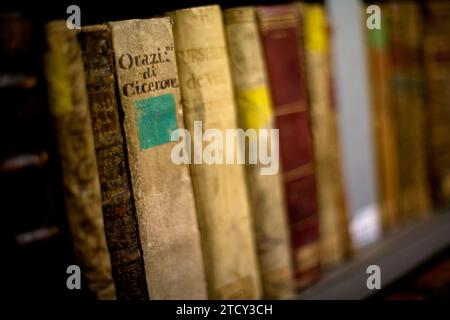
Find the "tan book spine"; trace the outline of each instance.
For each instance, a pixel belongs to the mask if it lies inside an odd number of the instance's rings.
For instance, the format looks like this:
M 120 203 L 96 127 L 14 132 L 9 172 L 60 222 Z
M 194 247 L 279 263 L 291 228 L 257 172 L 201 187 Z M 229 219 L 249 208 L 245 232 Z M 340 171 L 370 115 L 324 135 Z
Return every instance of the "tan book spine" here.
M 253 217 L 261 276 L 265 299 L 278 299 L 287 298 L 293 295 L 293 275 L 290 248 L 290 241 L 281 178 L 281 174 L 261 175 L 261 163 L 246 166 L 246 175 L 251 209 Z M 257 23 L 254 7 L 239 7 L 224 11 L 225 25 L 230 61 L 240 125 L 245 129 L 272 129 L 274 119 L 270 96 Z
M 340 153 L 335 108 L 331 101 L 328 25 L 326 14 L 322 4 L 311 4 L 297 3 L 297 7 L 303 17 L 304 25 L 306 61 L 309 93 L 311 108 L 311 116 L 318 190 L 321 258 L 322 264 L 328 266 L 342 262 L 347 255 L 349 247 L 348 238 L 348 229 L 345 218 L 347 214 L 340 162 Z
M 396 131 L 396 145 L 398 157 L 399 181 L 399 207 L 400 217 L 407 219 L 412 216 L 426 214 L 430 206 L 429 188 L 427 176 L 426 145 L 425 119 L 424 80 L 423 49 L 423 22 L 418 2 L 409 0 L 386 3 L 387 11 L 391 24 L 391 99 Z
M 130 20 L 110 23 L 120 99 L 124 117 L 123 122 L 125 134 L 134 200 L 142 249 L 149 295 L 151 299 L 206 299 L 206 289 L 199 233 L 195 212 L 195 205 L 188 165 L 173 164 L 170 153 L 176 143 L 171 141 L 171 133 L 178 128 L 183 128 L 183 119 L 171 24 L 168 17 L 142 20 Z
M 235 164 L 192 164 L 191 168 L 199 222 L 201 232 L 209 294 L 212 299 L 252 299 L 261 297 L 261 289 L 250 210 L 245 182 L 244 166 Z M 194 121 L 202 121 L 203 131 L 211 128 L 218 129 L 225 136 L 225 130 L 238 127 L 230 72 L 220 6 L 215 5 L 181 10 L 169 13 L 174 21 L 174 34 L 186 126 L 194 136 Z
M 384 229 L 389 229 L 395 226 L 399 220 L 399 190 L 398 159 L 397 148 L 395 142 L 395 128 L 391 98 L 391 92 L 390 79 L 391 75 L 390 48 L 390 39 L 389 34 L 390 22 L 386 15 L 382 15 L 381 29 L 366 30 L 367 38 L 367 52 L 369 67 L 370 84 L 372 103 L 372 109 L 374 133 L 376 152 L 378 195 L 383 226 Z M 381 8 L 382 13 L 386 9 L 384 5 L 378 4 Z M 366 15 L 364 7 L 364 15 Z
M 91 125 L 82 58 L 75 31 L 68 30 L 64 21 L 52 21 L 47 24 L 45 28 L 47 47 L 44 57 L 45 71 L 48 84 L 49 106 L 53 120 L 61 163 L 64 191 L 64 197 L 70 232 L 71 230 L 76 258 L 89 291 L 98 299 L 115 299 L 115 289 L 111 271 L 111 264 L 106 242 L 102 212 L 102 205 L 93 134 Z

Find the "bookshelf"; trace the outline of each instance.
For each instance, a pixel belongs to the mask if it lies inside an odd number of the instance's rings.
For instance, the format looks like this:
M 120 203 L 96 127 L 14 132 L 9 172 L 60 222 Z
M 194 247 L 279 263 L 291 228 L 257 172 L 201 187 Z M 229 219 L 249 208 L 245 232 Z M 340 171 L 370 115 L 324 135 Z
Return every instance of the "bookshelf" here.
M 450 207 L 439 211 L 429 217 L 412 221 L 386 234 L 376 243 L 355 253 L 354 257 L 346 263 L 329 272 L 325 272 L 321 280 L 298 295 L 297 299 L 308 300 L 347 299 L 351 300 L 364 299 L 380 291 L 366 289 L 366 280 L 368 276 L 365 269 L 370 265 L 375 264 L 381 268 L 381 290 L 426 261 L 450 245 Z
M 13 150 L 8 158 L 0 159 L 0 177 L 4 182 L 0 187 L 8 199 L 3 208 L 15 213 L 7 218 L 5 225 L 11 225 L 8 236 L 14 239 L 19 247 L 13 260 L 18 262 L 10 267 L 11 271 L 17 265 L 22 266 L 14 271 L 18 274 L 26 274 L 28 266 L 35 261 L 39 262 L 36 274 L 42 274 L 39 284 L 35 285 L 38 294 L 42 294 L 40 287 L 44 287 L 49 295 L 64 292 L 67 297 L 77 297 L 86 294 L 73 295 L 59 285 L 65 283 L 65 274 L 59 266 L 66 266 L 74 263 L 71 239 L 66 226 L 59 178 L 60 170 L 50 126 L 47 122 L 46 99 L 40 60 L 43 49 L 37 40 L 32 50 L 26 75 L 21 75 L 18 70 L 12 70 L 20 75 L 8 78 L 9 83 L 0 85 L 0 89 L 15 88 L 24 91 L 34 90 L 36 104 L 29 118 L 37 126 L 23 126 L 29 129 L 18 138 L 34 137 L 25 142 L 23 150 Z M 386 234 L 376 243 L 356 252 L 353 257 L 335 268 L 324 271 L 323 275 L 317 283 L 298 294 L 296 298 L 301 300 L 324 299 L 365 299 L 381 291 L 366 289 L 367 267 L 374 264 L 380 266 L 382 275 L 381 280 L 382 290 L 424 263 L 444 249 L 450 247 L 450 206 L 426 218 L 411 221 Z M 116 4 L 100 5 L 84 1 L 81 5 L 83 9 L 82 24 L 93 24 L 108 21 L 135 18 L 145 18 L 179 8 L 218 3 L 224 8 L 241 5 L 285 3 L 277 0 L 216 1 L 204 0 L 182 2 L 174 0 L 156 4 L 150 3 L 138 7 L 130 6 L 123 7 Z M 66 19 L 66 3 L 51 6 L 40 15 L 33 14 L 41 6 L 29 5 L 23 0 L 13 4 L 9 0 L 6 9 L 26 13 L 36 26 L 42 26 L 44 22 L 54 18 Z M 359 162 L 351 162 L 349 171 L 355 178 L 355 198 L 370 202 L 374 193 L 370 186 L 374 186 L 373 177 L 365 177 L 374 169 L 361 166 Z M 357 95 L 364 90 L 355 90 L 351 82 L 349 86 L 354 109 L 350 110 L 352 124 L 342 126 L 349 130 L 348 135 L 360 141 L 361 135 L 355 133 L 354 114 L 363 110 L 360 105 L 368 105 L 353 99 Z M 11 287 L 17 287 L 17 292 L 28 283 L 28 278 L 24 277 L 18 285 L 11 276 Z M 363 158 L 371 152 L 353 152 L 354 159 L 371 162 Z M 4 133 L 13 132 L 10 128 L 19 127 L 15 121 L 4 121 L 10 123 Z M 12 149 L 22 145 L 16 141 L 12 143 L 8 134 L 4 134 Z M 33 180 L 38 181 L 26 190 L 20 185 Z M 347 10 L 340 8 L 343 20 L 347 21 Z M 348 32 L 349 45 L 353 43 L 354 36 Z M 348 83 L 348 77 L 342 77 L 340 84 Z M 348 60 L 354 68 L 354 59 L 350 56 Z M 53 252 L 65 252 L 63 256 L 56 256 Z M 348 103 L 337 103 L 344 108 L 348 108 Z M 39 30 L 36 39 L 41 40 L 42 36 Z M 348 144 L 351 150 L 355 150 L 355 144 Z M 13 233 L 15 227 L 21 232 L 17 235 Z M 41 132 L 43 135 L 33 135 L 32 131 Z M 363 126 L 367 121 L 355 121 Z M 33 195 L 33 198 L 23 198 L 23 195 Z M 9 112 L 13 114 L 16 110 L 10 108 Z M 356 203 L 354 207 L 360 207 L 361 203 Z M 342 46 L 347 52 L 349 46 Z M 13 116 L 4 116 L 5 120 Z M 41 250 L 39 246 L 48 246 Z M 367 128 L 360 128 L 365 132 Z M 43 191 L 37 193 L 32 190 Z

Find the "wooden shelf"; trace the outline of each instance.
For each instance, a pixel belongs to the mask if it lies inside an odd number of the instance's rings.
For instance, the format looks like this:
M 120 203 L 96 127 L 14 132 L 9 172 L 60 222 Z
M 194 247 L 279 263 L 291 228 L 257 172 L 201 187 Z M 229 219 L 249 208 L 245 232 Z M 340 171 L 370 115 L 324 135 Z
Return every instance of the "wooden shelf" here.
M 334 299 L 346 299 L 353 300 L 366 298 L 380 290 L 369 290 L 366 286 L 366 281 L 369 276 L 366 272 L 368 265 L 378 265 L 381 269 L 381 290 L 450 245 L 450 208 L 438 212 L 424 219 L 418 219 L 402 226 L 385 235 L 380 241 L 356 253 L 353 259 L 339 267 L 325 274 L 319 282 L 299 294 L 297 299 L 315 300 Z

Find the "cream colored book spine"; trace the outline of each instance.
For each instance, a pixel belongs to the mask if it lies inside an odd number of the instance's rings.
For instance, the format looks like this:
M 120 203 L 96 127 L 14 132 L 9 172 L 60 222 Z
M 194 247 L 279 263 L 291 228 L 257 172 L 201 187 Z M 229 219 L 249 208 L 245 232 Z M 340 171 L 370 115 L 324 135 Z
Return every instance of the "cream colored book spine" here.
M 335 107 L 331 99 L 328 27 L 326 15 L 323 5 L 317 4 L 296 3 L 303 17 L 305 37 L 305 45 L 308 85 L 310 96 L 313 137 L 318 190 L 319 206 L 321 261 L 323 265 L 328 266 L 342 262 L 349 250 L 348 226 L 346 222 L 346 207 L 340 160 L 340 152 Z
M 203 164 L 191 164 L 191 170 L 197 207 L 197 211 L 202 240 L 209 294 L 211 299 L 253 299 L 261 297 L 261 288 L 250 210 L 245 182 L 244 166 L 236 164 Z M 208 129 L 217 129 L 224 135 L 226 129 L 238 128 L 236 111 L 220 7 L 216 5 L 179 10 L 169 13 L 174 22 L 174 34 L 186 127 L 194 135 L 194 121 L 201 121 L 203 132 Z
M 124 115 L 123 121 L 126 140 L 134 201 L 136 207 L 138 226 L 150 299 L 206 299 L 206 290 L 199 232 L 195 211 L 195 204 L 188 165 L 176 165 L 171 158 L 171 151 L 176 143 L 171 141 L 171 133 L 179 128 L 183 128 L 183 118 L 173 39 L 170 20 L 166 18 L 121 21 L 110 23 L 116 70 L 120 100 Z
M 256 237 L 256 242 L 264 295 L 265 299 L 279 299 L 291 297 L 293 293 L 293 277 L 289 233 L 282 186 L 280 174 L 261 175 L 261 163 L 255 165 L 247 164 L 246 169 L 247 184 Z M 239 7 L 230 9 L 224 11 L 225 25 L 232 77 L 234 82 L 235 93 L 238 110 L 238 122 L 244 129 L 271 130 L 273 122 L 273 113 L 265 69 L 264 60 L 254 7 Z

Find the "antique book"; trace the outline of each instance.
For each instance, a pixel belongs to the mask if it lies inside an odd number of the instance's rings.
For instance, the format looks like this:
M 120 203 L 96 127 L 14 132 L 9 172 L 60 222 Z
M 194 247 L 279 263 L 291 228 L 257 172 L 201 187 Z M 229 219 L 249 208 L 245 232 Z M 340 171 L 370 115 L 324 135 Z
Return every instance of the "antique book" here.
M 438 205 L 442 205 L 450 201 L 450 44 L 449 40 L 450 28 L 450 3 L 443 1 L 428 1 L 425 6 L 426 12 L 426 23 L 424 45 L 425 51 L 427 118 L 427 142 L 430 173 L 433 201 Z
M 397 148 L 395 142 L 395 127 L 393 111 L 390 94 L 391 90 L 390 79 L 391 75 L 389 25 L 389 21 L 386 15 L 381 15 L 381 29 L 367 29 L 366 34 L 368 63 L 370 82 L 370 86 L 372 105 L 372 112 L 376 157 L 377 184 L 378 190 L 378 197 L 380 208 L 383 228 L 387 230 L 393 227 L 398 223 L 399 217 L 399 194 L 398 185 L 399 181 Z M 378 4 L 381 8 L 381 13 L 385 9 L 384 5 Z
M 64 199 L 69 227 L 72 234 L 76 258 L 89 291 L 98 299 L 115 299 L 115 289 L 111 271 L 111 263 L 105 237 L 100 187 L 96 161 L 94 141 L 89 112 L 89 107 L 81 51 L 77 41 L 76 31 L 68 29 L 64 21 L 51 21 L 45 26 L 46 44 L 47 48 L 44 56 L 45 72 L 48 84 L 48 96 L 50 113 L 53 120 L 61 164 L 64 193 Z
M 195 205 L 188 165 L 176 165 L 171 158 L 171 151 L 175 144 L 171 139 L 172 132 L 179 128 L 183 128 L 183 121 L 173 39 L 170 20 L 163 18 L 109 22 L 115 59 L 115 67 L 123 119 L 129 168 L 131 176 L 133 198 L 136 209 L 139 234 L 143 255 L 148 292 L 151 299 L 206 299 L 206 287 L 199 233 L 195 211 Z
M 83 27 L 78 36 L 83 58 L 86 82 L 96 153 L 101 192 L 106 237 L 112 265 L 112 273 L 115 283 L 117 299 L 148 299 L 148 295 L 143 261 L 134 205 L 131 193 L 131 184 L 126 156 L 126 151 L 120 119 L 115 87 L 114 60 L 110 31 L 106 24 L 95 26 Z
M 252 221 L 245 179 L 244 164 L 199 163 L 194 159 L 191 170 L 202 241 L 209 295 L 213 299 L 255 299 L 261 297 L 261 288 Z M 178 67 L 186 127 L 193 136 L 197 131 L 204 132 L 210 128 L 219 135 L 225 135 L 225 130 L 238 128 L 234 98 L 221 11 L 218 5 L 179 10 L 169 13 L 174 22 L 173 26 Z M 204 140 L 201 145 L 207 145 Z
M 293 293 L 293 275 L 290 251 L 290 238 L 288 229 L 281 176 L 278 172 L 271 175 L 262 175 L 260 171 L 261 163 L 246 165 L 246 174 L 250 203 L 254 224 L 260 270 L 264 295 L 265 299 L 279 299 L 291 297 Z M 274 120 L 272 107 L 263 57 L 254 7 L 238 7 L 224 10 L 225 27 L 232 75 L 238 112 L 238 122 L 243 129 L 260 129 L 271 130 Z
M 423 47 L 423 24 L 419 4 L 413 1 L 397 1 L 386 4 L 386 12 L 390 22 L 391 48 L 391 75 L 390 84 L 392 109 L 395 127 L 395 141 L 398 159 L 398 169 L 399 215 L 402 220 L 415 215 L 425 215 L 430 206 L 429 187 L 427 177 L 425 117 L 424 84 Z
M 314 156 L 319 208 L 320 245 L 321 251 L 321 261 L 323 265 L 328 266 L 342 262 L 349 253 L 349 238 L 345 197 L 340 158 L 340 147 L 336 115 L 337 109 L 332 96 L 330 57 L 329 46 L 329 29 L 326 15 L 323 5 L 317 4 L 296 3 L 303 23 L 300 27 L 304 29 L 304 43 L 306 55 L 307 86 L 309 90 L 311 122 L 315 157 Z
M 283 170 L 283 174 L 293 251 L 293 261 L 297 287 L 302 288 L 317 280 L 320 274 L 320 251 L 319 236 L 318 203 L 314 162 L 314 154 L 309 115 L 309 105 L 304 62 L 303 35 L 299 27 L 299 16 L 295 6 L 287 5 L 257 7 L 257 13 L 269 80 L 276 119 L 276 126 L 280 131 L 280 153 Z

